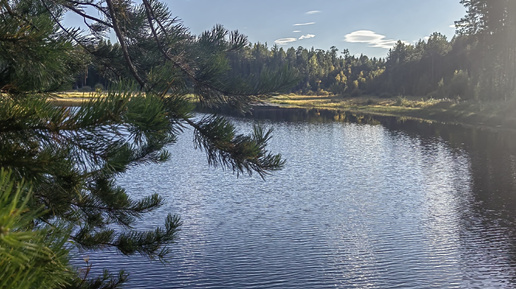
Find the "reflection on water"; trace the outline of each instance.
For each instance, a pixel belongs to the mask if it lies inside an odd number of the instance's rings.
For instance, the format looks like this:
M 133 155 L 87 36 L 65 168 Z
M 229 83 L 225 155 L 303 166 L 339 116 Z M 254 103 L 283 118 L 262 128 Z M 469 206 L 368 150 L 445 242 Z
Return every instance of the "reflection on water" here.
M 229 173 L 207 167 L 204 154 L 193 149 L 191 133 L 186 132 L 171 149 L 173 157 L 170 163 L 135 167 L 118 181 L 137 197 L 158 191 L 167 198 L 167 204 L 139 225 L 143 228 L 158 224 L 169 211 L 181 215 L 184 224 L 177 244 L 172 245 L 171 262 L 164 265 L 137 258 L 125 258 L 115 254 L 88 254 L 95 267 L 123 268 L 131 272 L 130 288 L 452 288 L 469 288 L 514 287 L 516 282 L 515 218 L 516 196 L 515 185 L 516 159 L 507 138 L 498 134 L 448 126 L 440 127 L 388 119 L 373 121 L 377 124 L 354 124 L 334 120 L 352 119 L 320 112 L 284 118 L 290 121 L 278 121 L 283 112 L 274 111 L 267 114 L 275 121 L 264 121 L 275 129 L 271 149 L 283 154 L 287 161 L 285 169 L 273 174 L 264 182 L 257 177 L 237 177 Z M 250 120 L 235 120 L 238 127 L 244 131 L 251 128 Z M 355 116 L 362 123 L 374 120 Z M 297 121 L 303 117 L 312 121 Z

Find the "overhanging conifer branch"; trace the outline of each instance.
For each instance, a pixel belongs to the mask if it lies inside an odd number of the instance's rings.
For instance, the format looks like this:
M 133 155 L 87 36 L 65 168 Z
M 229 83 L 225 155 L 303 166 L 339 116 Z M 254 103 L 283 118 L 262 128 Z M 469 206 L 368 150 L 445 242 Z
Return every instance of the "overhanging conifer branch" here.
M 142 89 L 146 87 L 146 83 L 140 76 L 136 68 L 131 59 L 124 36 L 119 26 L 118 16 L 116 11 L 112 0 L 105 0 L 109 10 L 111 18 L 113 30 L 114 30 L 118 40 L 124 56 L 130 71 L 135 79 L 139 84 Z

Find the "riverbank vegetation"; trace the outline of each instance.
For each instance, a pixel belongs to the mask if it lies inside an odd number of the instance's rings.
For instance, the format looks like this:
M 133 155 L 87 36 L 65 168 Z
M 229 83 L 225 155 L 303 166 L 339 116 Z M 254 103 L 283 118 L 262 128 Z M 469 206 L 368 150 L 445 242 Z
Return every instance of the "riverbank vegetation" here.
M 457 124 L 495 129 L 505 129 L 516 130 L 516 100 L 507 102 L 503 101 L 480 102 L 468 100 L 440 99 L 409 97 L 382 98 L 375 96 L 343 97 L 330 95 L 320 96 L 314 95 L 310 96 L 302 95 L 290 94 L 277 96 L 271 98 L 267 101 L 274 105 L 287 108 L 291 107 L 313 109 L 325 109 L 351 112 L 370 115 L 402 117 L 408 117 L 431 122 L 435 122 Z
M 503 129 L 516 130 L 516 100 L 508 101 L 499 101 L 481 102 L 472 100 L 440 99 L 403 96 L 388 98 L 380 97 L 373 95 L 363 95 L 355 97 L 345 97 L 338 95 L 302 95 L 290 93 L 272 96 L 264 99 L 261 105 L 270 105 L 288 108 L 322 109 L 352 112 L 374 116 L 389 116 L 405 118 L 407 117 L 430 122 L 457 124 L 495 129 Z M 63 106 L 80 106 L 97 97 L 104 97 L 104 93 L 62 92 L 54 95 L 51 102 Z M 194 106 L 200 105 L 193 95 L 187 95 L 186 99 Z
M 267 151 L 270 132 L 257 126 L 249 136 L 237 133 L 231 123 L 218 115 L 194 120 L 190 98 L 206 108 L 228 107 L 244 112 L 254 103 L 268 100 L 276 104 L 333 108 L 420 117 L 432 115 L 437 119 L 455 121 L 472 117 L 471 111 L 484 109 L 483 122 L 516 127 L 512 121 L 496 122 L 496 117 L 512 117 L 516 100 L 516 1 L 462 0 L 469 13 L 457 22 L 457 34 L 451 41 L 437 32 L 415 44 L 398 42 L 384 59 L 350 55 L 347 50 L 268 47 L 264 43 L 249 44 L 245 36 L 217 26 L 199 36 L 191 35 L 163 3 L 153 0 L 143 0 L 135 4 L 128 1 L 106 0 L 15 0 L 0 2 L 0 282 L 12 288 L 30 288 L 42 286 L 49 288 L 117 288 L 127 279 L 124 272 L 89 277 L 89 262 L 83 271 L 69 265 L 70 252 L 111 249 L 126 255 L 138 254 L 155 259 L 165 259 L 169 245 L 175 241 L 180 222 L 178 216 L 168 215 L 162 225 L 151 230 L 142 230 L 134 224 L 164 203 L 158 192 L 150 191 L 141 199 L 133 199 L 114 180 L 131 166 L 152 162 L 163 162 L 171 157 L 166 148 L 186 126 L 194 130 L 195 145 L 207 153 L 208 163 L 234 172 L 265 175 L 283 166 L 282 156 Z M 56 92 L 76 90 L 75 100 L 81 103 L 80 107 L 55 106 Z M 67 12 L 82 19 L 87 29 L 63 26 L 62 19 Z M 115 44 L 109 41 L 110 32 L 116 39 Z M 88 97 L 91 91 L 103 97 Z

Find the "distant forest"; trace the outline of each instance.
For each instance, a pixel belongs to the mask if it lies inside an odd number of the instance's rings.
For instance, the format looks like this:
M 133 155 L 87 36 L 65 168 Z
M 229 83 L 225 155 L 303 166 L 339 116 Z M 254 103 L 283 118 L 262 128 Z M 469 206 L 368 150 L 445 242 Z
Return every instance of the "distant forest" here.
M 325 50 L 299 47 L 285 49 L 276 45 L 269 47 L 263 43 L 250 44 L 241 50 L 230 52 L 228 58 L 232 74 L 236 77 L 243 75 L 260 75 L 270 71 L 287 70 L 296 75 L 299 81 L 284 93 L 350 96 L 375 95 L 380 97 L 413 96 L 462 100 L 469 99 L 486 101 L 491 100 L 508 100 L 516 97 L 516 1 L 508 0 L 489 1 L 469 0 L 460 1 L 467 8 L 467 15 L 455 22 L 457 30 L 456 35 L 451 39 L 437 32 L 413 45 L 399 41 L 388 53 L 387 58 L 370 58 L 366 55 L 354 56 L 346 49 L 340 51 L 335 47 Z M 92 50 L 105 57 L 97 57 L 80 76 L 74 86 L 83 90 L 105 87 L 112 80 L 124 77 L 123 58 L 118 45 L 100 41 Z M 113 64 L 103 65 L 105 61 L 120 61 L 120 70 L 112 70 Z

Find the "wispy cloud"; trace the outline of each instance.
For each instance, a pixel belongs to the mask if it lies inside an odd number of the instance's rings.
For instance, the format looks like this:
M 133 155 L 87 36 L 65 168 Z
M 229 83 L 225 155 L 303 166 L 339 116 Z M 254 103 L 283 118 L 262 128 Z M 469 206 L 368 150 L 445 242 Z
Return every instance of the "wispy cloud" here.
M 355 43 L 367 43 L 371 47 L 375 47 L 387 49 L 392 48 L 396 44 L 397 40 L 391 39 L 384 39 L 387 37 L 385 36 L 369 30 L 359 30 L 353 32 L 346 35 L 344 39 L 346 42 Z
M 301 33 L 301 30 L 294 30 L 293 33 Z
M 305 34 L 307 35 L 303 35 L 299 37 L 299 40 L 307 39 L 315 37 L 315 35 L 313 34 Z
M 310 10 L 312 11 L 308 11 L 304 14 L 312 15 L 313 14 L 321 13 L 321 11 L 317 10 Z
M 276 43 L 274 44 L 282 45 L 286 45 L 293 42 L 297 41 L 297 39 L 295 38 L 280 38 L 282 39 L 278 39 L 274 41 Z
M 313 25 L 317 23 L 315 22 L 309 22 L 305 23 L 299 23 L 292 25 L 295 26 L 302 26 Z

